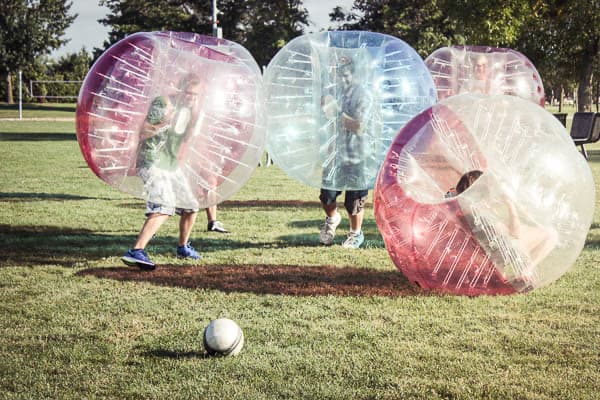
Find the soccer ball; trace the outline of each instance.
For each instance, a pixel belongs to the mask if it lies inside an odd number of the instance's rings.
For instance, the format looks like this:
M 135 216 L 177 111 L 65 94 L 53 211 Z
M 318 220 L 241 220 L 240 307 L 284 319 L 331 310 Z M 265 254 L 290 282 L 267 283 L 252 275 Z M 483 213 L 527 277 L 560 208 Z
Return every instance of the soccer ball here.
M 232 320 L 225 318 L 219 318 L 221 319 L 212 320 L 205 329 L 203 335 L 203 342 L 206 352 L 211 356 L 236 356 L 241 350 L 244 343 L 244 336 L 240 327 Z

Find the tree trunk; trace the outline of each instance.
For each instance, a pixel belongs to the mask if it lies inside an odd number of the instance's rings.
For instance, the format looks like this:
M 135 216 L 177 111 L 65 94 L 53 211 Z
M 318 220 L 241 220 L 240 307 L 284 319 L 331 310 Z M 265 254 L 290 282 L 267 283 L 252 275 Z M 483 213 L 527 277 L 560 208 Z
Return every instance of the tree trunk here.
M 12 77 L 11 73 L 9 71 L 6 76 L 6 100 L 8 104 L 14 104 L 13 94 Z
M 593 76 L 593 57 L 589 57 L 583 62 L 583 66 L 580 72 L 578 89 L 577 92 L 577 110 L 580 112 L 592 112 L 592 98 L 593 86 L 592 82 Z

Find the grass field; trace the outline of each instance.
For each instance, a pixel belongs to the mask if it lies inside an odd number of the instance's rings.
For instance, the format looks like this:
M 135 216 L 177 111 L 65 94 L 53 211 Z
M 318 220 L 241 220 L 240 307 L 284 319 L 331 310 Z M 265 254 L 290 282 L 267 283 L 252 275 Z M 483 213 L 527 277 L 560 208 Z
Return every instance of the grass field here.
M 120 264 L 120 256 L 133 242 L 143 221 L 144 202 L 114 190 L 94 176 L 81 157 L 72 121 L 0 121 L 0 399 L 501 399 L 598 399 L 600 382 L 600 216 L 598 207 L 584 250 L 571 271 L 551 285 L 524 295 L 473 298 L 425 293 L 409 284 L 393 266 L 376 227 L 371 204 L 367 209 L 365 225 L 366 245 L 358 251 L 345 251 L 339 244 L 327 249 L 318 244 L 318 227 L 322 220 L 316 189 L 305 187 L 285 176 L 276 166 L 258 168 L 247 185 L 219 208 L 220 218 L 234 232 L 229 235 L 207 234 L 204 216 L 200 216 L 192 241 L 205 257 L 196 264 L 174 258 L 178 220 L 171 219 L 147 249 L 160 266 L 154 273 L 143 273 Z M 204 356 L 201 337 L 204 326 L 217 316 L 234 319 L 243 329 L 247 342 L 239 357 L 215 359 Z M 589 146 L 590 167 L 600 183 L 600 146 Z M 60 105 L 59 110 L 30 110 L 29 117 L 73 116 Z M 318 295 L 306 295 L 308 286 L 318 288 Z M 346 219 L 339 229 L 342 235 L 349 227 Z M 285 272 L 270 273 L 283 264 Z

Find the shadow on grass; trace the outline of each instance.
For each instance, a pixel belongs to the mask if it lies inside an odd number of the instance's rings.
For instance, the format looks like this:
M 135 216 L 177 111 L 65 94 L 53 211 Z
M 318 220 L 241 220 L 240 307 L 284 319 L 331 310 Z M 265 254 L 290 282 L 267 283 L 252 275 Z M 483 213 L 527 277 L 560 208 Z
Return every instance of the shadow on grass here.
M 62 201 L 69 200 L 123 200 L 118 198 L 113 199 L 109 198 L 104 198 L 92 197 L 58 193 L 48 193 L 16 192 L 9 193 L 5 192 L 0 192 L 0 201 L 17 202 L 23 201 L 40 200 Z
M 321 203 L 318 201 L 285 200 L 284 200 L 228 200 L 219 204 L 219 208 L 253 207 L 256 208 L 314 208 L 318 210 L 322 209 Z M 372 203 L 365 203 L 365 208 L 372 208 Z
M 53 226 L 16 226 L 5 224 L 0 224 L 0 265 L 25 266 L 54 265 L 70 267 L 81 265 L 81 263 L 97 261 L 107 257 L 121 256 L 129 246 L 135 242 L 137 233 L 129 235 L 118 235 L 102 234 L 86 229 L 77 229 Z M 254 242 L 234 240 L 228 235 L 216 235 L 207 233 L 197 236 L 194 240 L 195 246 L 204 254 L 212 252 L 243 248 L 248 249 L 255 248 L 272 250 L 280 248 L 322 246 L 318 241 L 318 235 L 299 235 L 284 242 Z M 153 238 L 147 250 L 152 255 L 169 255 L 174 257 L 177 237 L 164 235 Z
M 163 286 L 197 289 L 217 290 L 228 293 L 246 293 L 301 296 L 380 296 L 395 297 L 422 294 L 421 290 L 407 281 L 405 277 L 397 271 L 382 271 L 351 267 L 319 266 L 259 265 L 218 265 L 176 266 L 164 265 L 151 272 L 141 271 L 136 268 L 118 267 L 89 269 L 78 272 L 79 276 L 92 276 L 120 281 L 145 282 Z
M 13 132 L 11 133 L 0 133 L 0 141 L 63 141 L 67 140 L 71 141 L 75 141 L 78 139 L 74 133 L 59 133 L 37 132 Z
M 205 358 L 209 358 L 209 355 L 207 353 L 195 351 L 177 351 L 165 349 L 156 349 L 143 352 L 142 355 L 146 357 L 159 358 L 180 359 Z
M 600 162 L 600 150 L 592 149 L 593 150 L 587 149 L 586 150 L 588 157 L 588 161 L 593 162 Z
M 265 208 L 271 209 L 272 208 L 316 208 L 320 209 L 320 203 L 317 201 L 284 200 L 246 200 L 242 201 L 232 200 L 226 201 L 219 204 L 219 208 L 236 208 L 240 207 Z
M 133 242 L 137 235 L 101 235 L 87 229 L 75 229 L 63 227 L 47 226 L 14 226 L 0 223 L 0 265 L 25 266 L 56 265 L 70 267 L 82 262 L 98 260 L 108 256 L 114 256 L 116 251 L 123 252 L 127 245 Z

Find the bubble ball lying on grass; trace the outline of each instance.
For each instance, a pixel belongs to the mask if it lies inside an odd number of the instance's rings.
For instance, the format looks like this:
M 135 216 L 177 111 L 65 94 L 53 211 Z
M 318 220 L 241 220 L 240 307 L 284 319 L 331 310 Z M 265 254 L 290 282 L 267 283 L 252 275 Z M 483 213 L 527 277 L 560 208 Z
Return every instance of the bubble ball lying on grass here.
M 376 221 L 393 262 L 406 277 L 423 288 L 468 295 L 493 294 L 508 294 L 533 290 L 555 281 L 571 267 L 582 250 L 594 213 L 595 189 L 591 171 L 586 161 L 576 149 L 565 129 L 554 116 L 530 101 L 507 95 L 488 96 L 465 94 L 447 98 L 412 119 L 396 137 L 381 168 L 374 193 L 374 209 Z
M 541 78 L 535 67 L 529 59 L 521 53 L 511 49 L 480 46 L 454 46 L 441 48 L 435 51 L 424 60 L 431 73 L 437 88 L 438 98 L 441 100 L 450 96 L 463 93 L 477 93 L 493 95 L 502 94 L 514 95 L 531 101 L 542 106 L 545 104 L 544 90 Z
M 305 184 L 318 188 L 345 190 L 372 188 L 378 171 L 386 151 L 397 132 L 409 119 L 437 101 L 432 79 L 422 59 L 410 46 L 400 39 L 384 34 L 361 31 L 333 31 L 300 36 L 291 41 L 276 54 L 265 71 L 265 91 L 267 115 L 267 148 L 271 157 L 288 175 Z
M 135 33 L 113 45 L 95 63 L 86 77 L 78 98 L 76 131 L 82 153 L 92 171 L 105 182 L 127 193 L 163 205 L 188 209 L 209 207 L 226 199 L 242 187 L 258 164 L 264 150 L 265 132 L 262 120 L 262 77 L 258 66 L 247 50 L 234 42 L 196 34 L 171 32 Z

